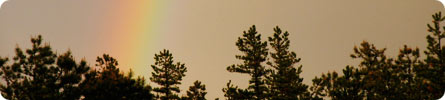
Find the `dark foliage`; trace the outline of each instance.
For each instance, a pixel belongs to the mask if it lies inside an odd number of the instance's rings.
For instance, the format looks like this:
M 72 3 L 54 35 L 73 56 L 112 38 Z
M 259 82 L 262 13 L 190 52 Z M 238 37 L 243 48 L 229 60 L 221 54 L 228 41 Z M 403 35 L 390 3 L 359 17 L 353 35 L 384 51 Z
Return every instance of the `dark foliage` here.
M 271 71 L 267 78 L 267 82 L 269 87 L 270 96 L 269 96 L 271 100 L 285 100 L 304 99 L 304 95 L 308 93 L 307 88 L 309 87 L 301 82 L 304 80 L 300 76 L 302 65 L 298 66 L 299 67 L 294 67 L 301 59 L 297 57 L 295 52 L 289 51 L 290 42 L 288 38 L 289 34 L 286 30 L 283 34 L 281 30 L 278 26 L 274 29 L 275 32 L 272 37 L 269 37 L 270 46 L 274 51 L 270 53 L 272 60 L 267 63 L 269 65 L 273 68 L 268 71 Z
M 177 62 L 175 65 L 172 54 L 168 51 L 170 50 L 164 50 L 159 53 L 160 54 L 155 54 L 155 64 L 151 66 L 153 68 L 152 77 L 149 79 L 153 82 L 161 86 L 162 87 L 157 87 L 153 89 L 154 91 L 158 93 L 157 98 L 159 98 L 163 100 L 169 100 L 180 99 L 180 97 L 175 93 L 179 93 L 180 91 L 179 87 L 177 85 L 181 84 L 182 77 L 184 77 L 187 70 L 184 64 Z
M 24 53 L 18 46 L 16 49 L 16 54 L 11 65 L 6 65 L 7 58 L 0 59 L 0 74 L 5 83 L 0 85 L 0 89 L 4 97 L 8 99 L 14 100 L 18 99 L 23 100 L 54 100 L 61 99 L 68 100 L 79 99 L 81 91 L 78 86 L 82 79 L 82 78 L 89 69 L 84 60 L 78 63 L 74 59 L 69 51 L 63 54 L 58 56 L 53 52 L 51 48 L 48 44 L 42 45 L 42 39 L 40 35 L 39 36 L 31 39 L 32 44 L 32 48 L 28 49 Z
M 151 87 L 145 84 L 145 79 L 140 77 L 133 79 L 133 72 L 131 71 L 126 75 L 120 72 L 118 67 L 118 61 L 106 54 L 104 54 L 103 57 L 98 57 L 96 66 L 100 68 L 91 71 L 85 76 L 86 80 L 80 85 L 84 90 L 82 94 L 84 100 L 110 100 L 114 99 L 127 100 L 152 100 L 154 96 L 151 92 Z
M 433 25 L 428 24 L 428 31 L 432 33 L 426 36 L 426 38 L 428 43 L 427 50 L 423 52 L 426 54 L 426 58 L 424 61 L 425 65 L 415 70 L 419 72 L 418 76 L 424 79 L 422 80 L 425 85 L 423 90 L 428 90 L 423 92 L 427 92 L 431 98 L 437 99 L 440 98 L 444 94 L 445 88 L 445 46 L 441 43 L 443 38 L 445 38 L 445 26 L 440 25 L 440 23 L 444 21 L 445 19 L 441 14 L 441 12 L 440 12 L 433 15 L 432 14 L 433 20 Z
M 398 57 L 391 58 L 385 55 L 386 48 L 380 49 L 364 40 L 359 47 L 354 47 L 353 52 L 350 57 L 361 62 L 356 67 L 347 65 L 340 74 L 334 71 L 314 78 L 311 88 L 302 83 L 303 79 L 300 75 L 302 71 L 302 66 L 295 52 L 289 50 L 290 44 L 288 31 L 282 32 L 279 27 L 274 28 L 275 33 L 268 40 L 271 50 L 267 48 L 268 43 L 261 40 L 261 35 L 256 31 L 256 27 L 252 26 L 248 31 L 244 31 L 241 37 L 236 41 L 236 45 L 242 54 L 234 56 L 243 63 L 228 66 L 226 71 L 250 75 L 249 87 L 244 89 L 234 86 L 230 80 L 222 90 L 227 100 L 321 100 L 325 99 L 340 100 L 412 100 L 435 99 L 442 97 L 445 89 L 445 47 L 441 41 L 445 36 L 445 26 L 440 25 L 445 19 L 439 12 L 433 16 L 433 23 L 427 25 L 429 34 L 426 38 L 428 44 L 424 53 L 426 57 L 421 57 L 420 49 L 406 46 L 400 49 Z M 106 54 L 97 58 L 97 65 L 91 69 L 84 60 L 76 62 L 70 51 L 59 55 L 55 53 L 48 44 L 43 44 L 41 35 L 31 38 L 32 47 L 24 51 L 17 47 L 12 62 L 8 64 L 9 58 L 0 57 L 0 72 L 1 82 L 0 87 L 1 95 L 12 100 L 76 100 L 80 99 L 89 100 L 151 100 L 155 99 L 168 100 L 206 100 L 206 86 L 197 79 L 182 98 L 177 95 L 182 91 L 178 88 L 187 69 L 183 63 L 174 62 L 172 54 L 165 49 L 154 56 L 155 62 L 151 67 L 155 71 L 151 73 L 150 81 L 160 85 L 152 90 L 143 77 L 133 77 L 133 70 L 126 74 L 120 71 L 118 67 L 118 60 Z M 262 64 L 267 61 L 267 66 Z M 153 90 L 157 95 L 152 94 Z M 270 58 L 267 57 L 270 52 Z
M 265 76 L 267 73 L 266 68 L 261 63 L 265 62 L 267 55 L 268 55 L 267 42 L 265 42 L 261 41 L 261 35 L 257 33 L 255 26 L 253 25 L 247 32 L 245 31 L 243 32 L 243 36 L 238 38 L 236 45 L 238 48 L 243 54 L 241 55 L 236 55 L 236 58 L 242 60 L 243 62 L 242 64 L 232 65 L 227 67 L 228 72 L 234 72 L 238 73 L 247 74 L 251 76 L 248 89 L 242 91 L 248 92 L 246 93 L 240 93 L 232 92 L 236 94 L 232 94 L 234 95 L 247 95 L 245 96 L 240 96 L 243 97 L 252 97 L 251 99 L 261 100 L 267 98 L 266 94 L 268 89 L 265 83 Z M 231 89 L 227 89 L 225 90 L 229 90 Z
M 332 72 L 325 74 L 318 78 L 313 79 L 313 86 L 310 88 L 312 92 L 310 96 L 314 99 L 321 99 L 324 97 L 328 97 L 334 100 L 354 99 L 352 100 L 373 99 L 383 100 L 387 99 L 392 100 L 396 99 L 407 100 L 432 99 L 439 99 L 444 93 L 445 87 L 445 62 L 444 58 L 445 54 L 444 50 L 445 46 L 441 45 L 441 41 L 445 36 L 444 32 L 441 31 L 441 26 L 444 29 L 440 24 L 445 18 L 441 16 L 441 12 L 433 15 L 433 22 L 434 26 L 428 25 L 429 30 L 427 30 L 433 34 L 427 36 L 428 47 L 425 52 L 426 56 L 425 60 L 420 60 L 419 48 L 413 49 L 405 45 L 400 51 L 399 55 L 395 59 L 387 57 L 384 53 L 385 49 L 378 49 L 373 45 L 365 41 L 362 43 L 360 48 L 355 47 L 354 52 L 351 56 L 352 58 L 362 60 L 358 68 L 347 66 L 343 71 L 343 76 L 338 75 L 336 72 Z
M 208 93 L 204 91 L 206 90 L 206 89 L 204 84 L 201 84 L 201 82 L 197 80 L 198 81 L 195 81 L 193 86 L 190 86 L 188 91 L 186 92 L 187 94 L 186 100 L 206 100 L 205 95 Z

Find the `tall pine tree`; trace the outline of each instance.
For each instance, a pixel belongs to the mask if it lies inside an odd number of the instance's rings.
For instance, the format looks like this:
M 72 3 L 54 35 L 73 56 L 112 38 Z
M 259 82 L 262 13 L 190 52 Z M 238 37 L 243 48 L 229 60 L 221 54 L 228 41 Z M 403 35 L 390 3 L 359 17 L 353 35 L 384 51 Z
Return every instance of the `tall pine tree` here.
M 270 45 L 275 52 L 270 52 L 272 60 L 267 63 L 269 65 L 273 68 L 271 71 L 270 76 L 268 76 L 268 84 L 270 87 L 270 98 L 273 100 L 288 100 L 303 99 L 303 95 L 308 92 L 307 91 L 308 86 L 302 83 L 303 79 L 300 76 L 302 65 L 301 65 L 296 68 L 297 64 L 301 59 L 296 56 L 296 53 L 288 50 L 289 48 L 290 42 L 288 38 L 289 34 L 286 30 L 283 34 L 281 30 L 278 26 L 274 29 L 275 32 L 272 37 L 269 38 Z
M 261 36 L 256 30 L 255 25 L 254 25 L 246 32 L 245 30 L 243 33 L 243 37 L 239 37 L 237 42 L 236 43 L 237 48 L 244 54 L 240 55 L 236 55 L 236 58 L 242 60 L 243 62 L 242 64 L 232 65 L 227 67 L 228 72 L 234 72 L 238 73 L 247 74 L 251 76 L 249 83 L 250 84 L 247 90 L 251 93 L 246 93 L 248 94 L 252 94 L 251 99 L 262 100 L 266 98 L 267 88 L 264 78 L 267 73 L 265 66 L 262 65 L 263 61 L 264 63 L 268 54 L 267 43 L 268 42 L 265 42 L 261 41 Z
M 179 62 L 178 61 L 175 65 L 172 54 L 168 50 L 164 49 L 164 50 L 159 53 L 160 54 L 155 54 L 155 64 L 150 66 L 153 68 L 154 72 L 152 72 L 152 77 L 149 79 L 153 82 L 156 83 L 162 87 L 158 87 L 154 88 L 154 92 L 160 93 L 156 96 L 163 100 L 173 100 L 180 99 L 178 95 L 176 94 L 180 92 L 180 91 L 179 87 L 177 85 L 181 84 L 182 77 L 184 77 L 187 70 L 184 64 Z
M 427 25 L 429 29 L 427 30 L 432 33 L 426 36 L 428 42 L 427 49 L 424 53 L 425 53 L 427 57 L 425 60 L 425 65 L 421 68 L 417 69 L 419 72 L 419 76 L 423 78 L 424 78 L 423 83 L 427 85 L 424 90 L 427 90 L 431 97 L 436 99 L 440 98 L 444 94 L 445 86 L 445 46 L 441 43 L 444 41 L 440 41 L 445 37 L 445 26 L 440 25 L 440 23 L 444 21 L 445 19 L 441 14 L 441 12 L 432 15 L 433 19 L 433 25 L 429 24 Z

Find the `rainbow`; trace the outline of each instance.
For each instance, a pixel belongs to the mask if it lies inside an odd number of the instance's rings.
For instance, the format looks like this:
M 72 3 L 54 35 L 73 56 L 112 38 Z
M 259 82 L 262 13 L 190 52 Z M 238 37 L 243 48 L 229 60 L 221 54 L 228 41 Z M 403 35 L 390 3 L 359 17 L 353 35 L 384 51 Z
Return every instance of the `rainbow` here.
M 157 39 L 160 35 L 159 30 L 160 25 L 163 21 L 162 17 L 163 15 L 160 10 L 167 3 L 163 1 L 151 0 L 116 0 L 115 4 L 112 5 L 116 8 L 109 11 L 107 16 L 112 16 L 109 18 L 105 18 L 106 22 L 103 23 L 105 27 L 101 29 L 103 33 L 109 35 L 104 37 L 111 39 L 112 43 L 105 43 L 107 47 L 111 47 L 112 51 L 110 55 L 116 58 L 119 62 L 119 68 L 122 70 L 127 71 L 131 68 L 137 75 L 143 75 L 147 78 L 148 74 L 149 66 L 153 61 L 153 54 L 159 50 L 153 48 L 156 48 L 158 43 L 156 43 Z

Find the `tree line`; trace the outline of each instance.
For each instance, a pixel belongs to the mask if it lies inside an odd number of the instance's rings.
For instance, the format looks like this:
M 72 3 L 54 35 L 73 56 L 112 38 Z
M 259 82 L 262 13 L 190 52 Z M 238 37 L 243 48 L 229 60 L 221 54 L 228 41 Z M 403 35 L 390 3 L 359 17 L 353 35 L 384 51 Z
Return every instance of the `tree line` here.
M 428 44 L 422 56 L 419 48 L 412 48 L 405 45 L 400 51 L 397 57 L 392 58 L 385 55 L 386 48 L 377 48 L 371 43 L 364 41 L 358 46 L 353 48 L 354 52 L 350 56 L 354 59 L 359 59 L 360 63 L 357 67 L 349 65 L 344 68 L 341 73 L 329 72 L 313 79 L 311 86 L 302 83 L 303 79 L 300 75 L 303 67 L 300 63 L 300 59 L 294 51 L 289 50 L 290 45 L 289 32 L 281 30 L 278 26 L 274 28 L 274 34 L 264 41 L 256 30 L 255 24 L 237 38 L 236 45 L 241 54 L 234 56 L 243 62 L 231 65 L 226 68 L 228 72 L 246 74 L 250 76 L 248 88 L 241 88 L 230 82 L 222 89 L 225 99 L 230 100 L 320 100 L 324 99 L 343 100 L 347 99 L 358 100 L 384 100 L 436 99 L 441 97 L 445 90 L 445 46 L 440 42 L 445 36 L 445 26 L 440 25 L 445 19 L 440 12 L 433 15 L 432 24 L 427 24 L 429 34 L 426 38 Z M 121 72 L 118 67 L 118 61 L 106 53 L 97 57 L 95 66 L 89 66 L 85 60 L 76 61 L 70 51 L 60 54 L 55 53 L 48 44 L 42 44 L 42 36 L 31 38 L 32 47 L 25 50 L 17 47 L 11 63 L 8 58 L 0 57 L 0 76 L 2 80 L 0 90 L 3 97 L 12 100 L 74 100 L 78 99 L 89 100 L 152 100 L 156 99 L 165 100 L 206 100 L 206 86 L 198 80 L 187 90 L 185 95 L 179 95 L 182 78 L 186 76 L 187 68 L 184 63 L 174 61 L 172 53 L 165 49 L 156 54 L 154 58 L 155 62 L 151 67 L 153 71 L 149 80 L 160 87 L 153 87 L 147 84 L 145 78 L 140 76 L 134 77 L 132 69 L 127 73 Z

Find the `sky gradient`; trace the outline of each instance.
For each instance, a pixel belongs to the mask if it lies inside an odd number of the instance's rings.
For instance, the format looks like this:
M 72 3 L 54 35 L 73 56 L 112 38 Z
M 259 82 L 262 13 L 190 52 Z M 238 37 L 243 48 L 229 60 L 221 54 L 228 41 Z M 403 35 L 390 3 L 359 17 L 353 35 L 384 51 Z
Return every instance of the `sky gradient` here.
M 379 48 L 388 48 L 387 54 L 393 58 L 406 43 L 411 47 L 419 47 L 422 51 L 426 44 L 427 29 L 426 24 L 432 21 L 431 15 L 439 11 L 444 11 L 442 4 L 435 0 L 298 0 L 282 0 L 278 1 L 262 0 L 144 0 L 7 0 L 0 10 L 0 57 L 14 57 L 14 48 L 18 46 L 22 48 L 30 48 L 30 38 L 39 34 L 43 35 L 44 41 L 50 44 L 58 54 L 71 50 L 77 60 L 86 59 L 90 66 L 94 66 L 96 57 L 106 53 L 114 57 L 119 61 L 120 69 L 127 71 L 131 68 L 135 73 L 148 79 L 151 75 L 152 70 L 150 66 L 154 63 L 154 54 L 164 49 L 169 49 L 173 54 L 174 60 L 184 63 L 188 69 L 180 87 L 182 95 L 195 80 L 201 80 L 207 87 L 207 99 L 223 98 L 222 89 L 229 80 L 241 87 L 247 87 L 249 76 L 226 71 L 226 67 L 230 65 L 240 63 L 234 56 L 240 53 L 235 45 L 237 38 L 252 25 L 256 25 L 264 40 L 273 33 L 273 27 L 280 26 L 282 30 L 287 30 L 290 34 L 291 50 L 296 52 L 298 57 L 302 57 L 303 73 L 304 83 L 310 85 L 313 78 L 329 71 L 340 71 L 347 65 L 358 65 L 357 61 L 352 60 L 349 56 L 352 52 L 352 48 L 365 40 L 375 44 Z

